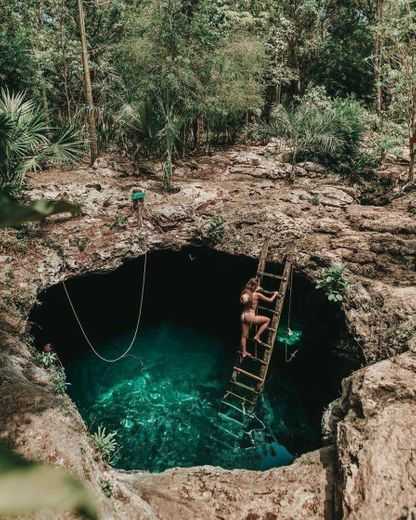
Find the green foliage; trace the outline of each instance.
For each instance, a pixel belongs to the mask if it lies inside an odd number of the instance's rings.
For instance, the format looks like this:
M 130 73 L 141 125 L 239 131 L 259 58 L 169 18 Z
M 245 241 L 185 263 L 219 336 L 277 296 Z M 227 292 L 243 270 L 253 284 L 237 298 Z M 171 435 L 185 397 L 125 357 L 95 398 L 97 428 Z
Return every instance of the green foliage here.
M 40 364 L 45 368 L 49 368 L 57 364 L 58 362 L 58 357 L 56 353 L 51 351 L 47 352 L 43 351 L 41 352 L 37 352 L 35 357 L 36 361 Z
M 321 275 L 315 288 L 323 289 L 328 298 L 329 301 L 336 302 L 342 301 L 345 294 L 349 287 L 348 271 L 344 264 L 333 264 L 328 269 L 323 270 Z
M 106 497 L 107 496 L 109 499 L 112 495 L 112 493 L 113 491 L 111 483 L 107 480 L 100 480 L 100 485 L 102 490 Z
M 0 516 L 15 516 L 26 515 L 47 510 L 53 510 L 57 512 L 69 511 L 91 520 L 98 519 L 96 508 L 89 491 L 69 474 L 63 470 L 46 465 L 25 461 L 0 445 Z
M 82 144 L 81 140 L 72 130 L 66 129 L 59 133 L 52 130 L 47 123 L 47 113 L 42 109 L 36 106 L 33 100 L 25 101 L 23 93 L 14 94 L 3 88 L 0 93 L 0 158 L 0 190 L 6 191 L 19 190 L 24 182 L 26 173 L 37 170 L 49 161 L 63 162 L 75 160 L 80 157 Z
M 122 215 L 117 215 L 111 223 L 105 225 L 108 227 L 112 230 L 115 229 L 121 229 L 125 228 L 128 222 L 128 220 L 126 216 Z
M 42 245 L 57 252 L 59 256 L 63 257 L 64 253 L 63 247 L 61 243 L 55 238 L 52 236 L 45 236 L 41 241 Z
M 415 335 L 416 331 L 416 320 L 413 319 L 399 325 L 399 326 L 391 328 L 388 330 L 386 339 L 387 343 L 386 347 L 390 350 L 389 355 L 393 355 L 405 351 L 408 346 L 409 340 Z
M 79 250 L 81 252 L 85 251 L 89 244 L 90 240 L 88 237 L 84 236 L 79 236 L 75 237 L 75 240 Z
M 311 199 L 311 201 L 312 205 L 317 206 L 321 205 L 320 204 L 320 200 L 318 196 L 317 195 L 313 195 Z
M 365 128 L 362 108 L 358 102 L 352 99 L 337 99 L 333 100 L 327 96 L 323 88 L 310 88 L 304 96 L 288 106 L 280 105 L 276 106 L 271 115 L 270 122 L 255 129 L 256 134 L 265 137 L 282 137 L 291 149 L 292 157 L 292 169 L 291 178 L 295 176 L 297 160 L 302 158 L 319 162 L 336 171 L 351 171 L 355 160 L 359 153 L 359 147 Z
M 299 136 L 304 143 L 292 148 L 294 157 L 316 160 L 339 172 L 367 176 L 379 164 L 384 153 L 400 152 L 414 133 L 415 43 L 416 13 L 413 0 L 384 1 L 384 16 L 381 21 L 377 14 L 377 2 L 360 0 L 197 0 L 112 0 L 108 2 L 84 2 L 95 117 L 100 149 L 127 155 L 138 165 L 141 159 L 151 156 L 162 161 L 165 187 L 170 189 L 174 159 L 198 148 L 230 143 L 247 138 L 247 129 L 261 118 L 271 127 L 256 127 L 256 137 L 265 138 L 278 134 L 294 142 Z M 0 78 L 9 107 L 0 114 L 0 189 L 18 193 L 27 172 L 46 166 L 51 162 L 75 160 L 81 152 L 87 109 L 85 104 L 76 2 L 57 2 L 50 0 L 19 2 L 0 0 Z M 374 103 L 376 80 L 382 87 L 382 107 L 378 110 L 376 131 L 370 136 L 371 146 L 361 155 L 358 148 L 363 130 L 361 103 L 371 110 Z M 381 42 L 382 68 L 375 73 L 377 41 Z M 332 97 L 325 100 L 310 92 L 313 84 Z M 58 132 L 53 129 L 69 127 L 78 129 Z M 28 102 L 19 94 L 8 94 L 27 91 Z M 296 127 L 282 129 L 287 121 Z M 10 112 L 10 99 L 15 108 Z
M 51 373 L 52 381 L 55 387 L 56 392 L 59 394 L 65 394 L 68 386 L 70 386 L 66 379 L 66 374 L 64 369 L 62 365 L 52 367 Z
M 112 459 L 119 448 L 118 444 L 116 440 L 116 432 L 108 432 L 107 434 L 106 428 L 102 425 L 100 425 L 95 433 L 91 434 L 91 439 L 94 446 L 100 453 L 103 459 L 107 462 L 111 463 Z
M 78 209 L 66 201 L 52 201 L 45 199 L 36 200 L 29 205 L 24 206 L 12 201 L 9 197 L 3 196 L 0 193 L 0 228 L 13 227 L 18 226 L 26 222 L 40 220 L 54 214 L 63 213 L 75 213 Z
M 199 228 L 195 228 L 193 232 L 194 234 L 194 239 L 200 241 L 209 245 L 214 245 L 222 242 L 226 238 L 227 234 L 225 227 L 225 222 L 224 218 L 220 215 L 216 214 L 217 215 L 212 216 L 204 226 Z

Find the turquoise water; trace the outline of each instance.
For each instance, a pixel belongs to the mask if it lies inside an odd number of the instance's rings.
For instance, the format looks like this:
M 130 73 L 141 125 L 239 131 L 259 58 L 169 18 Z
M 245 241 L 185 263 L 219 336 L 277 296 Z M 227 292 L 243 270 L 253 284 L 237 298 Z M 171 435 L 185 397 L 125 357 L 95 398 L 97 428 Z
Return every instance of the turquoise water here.
M 220 400 L 229 382 L 241 331 L 239 318 L 241 310 L 239 300 L 241 285 L 255 270 L 255 263 L 249 259 L 200 250 L 178 252 L 163 251 L 149 255 L 149 260 L 142 320 L 137 340 L 129 356 L 114 365 L 98 359 L 89 349 L 70 310 L 65 294 L 60 284 L 50 288 L 39 297 L 42 303 L 30 315 L 37 346 L 41 350 L 46 343 L 51 343 L 65 366 L 70 384 L 69 392 L 92 433 L 102 424 L 108 432 L 115 431 L 120 448 L 113 462 L 118 468 L 160 471 L 170 467 L 209 464 L 230 468 L 264 469 L 289 462 L 296 456 L 321 446 L 320 421 L 324 407 L 339 395 L 340 381 L 352 368 L 334 355 L 333 350 L 343 330 L 343 319 L 336 307 L 304 278 L 295 278 L 292 302 L 292 335 L 285 328 L 288 310 L 285 306 L 278 337 L 281 343 L 274 350 L 264 397 L 256 414 L 265 426 L 261 432 L 262 423 L 255 424 L 254 439 L 261 449 L 253 448 L 249 436 L 244 435 L 245 442 L 239 450 L 223 449 L 212 440 Z M 138 292 L 143 270 L 143 258 L 127 263 L 112 273 L 68 280 L 67 286 L 79 315 L 92 341 L 103 355 L 110 358 L 119 356 L 130 342 L 137 317 Z M 215 308 L 215 322 L 211 321 Z
M 186 467 L 205 464 L 260 469 L 289 463 L 294 458 L 281 446 L 276 443 L 273 450 L 239 449 L 233 451 L 219 446 L 211 438 L 220 400 L 230 376 L 233 359 L 226 344 L 219 339 L 170 322 L 164 322 L 158 325 L 143 327 L 129 356 L 114 364 L 106 364 L 87 351 L 67 364 L 67 375 L 71 384 L 69 392 L 76 403 L 91 432 L 102 424 L 107 430 L 116 432 L 120 449 L 114 460 L 114 466 L 126 469 L 142 469 L 157 472 L 167 468 L 181 466 Z M 100 353 L 109 357 L 116 357 L 130 341 L 131 332 L 111 339 L 100 346 Z M 285 397 L 274 401 L 276 411 L 285 410 Z M 269 416 L 264 419 L 273 424 L 273 417 Z

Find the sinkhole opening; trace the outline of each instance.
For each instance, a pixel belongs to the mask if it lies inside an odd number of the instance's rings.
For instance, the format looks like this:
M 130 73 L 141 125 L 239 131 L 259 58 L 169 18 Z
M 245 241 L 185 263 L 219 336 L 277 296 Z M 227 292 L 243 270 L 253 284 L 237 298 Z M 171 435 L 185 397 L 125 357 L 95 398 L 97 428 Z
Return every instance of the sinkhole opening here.
M 256 261 L 203 249 L 189 248 L 180 252 L 162 251 L 149 253 L 141 323 L 136 340 L 128 356 L 115 363 L 107 363 L 97 358 L 85 341 L 70 309 L 62 284 L 50 287 L 39 296 L 40 303 L 30 315 L 37 347 L 41 350 L 47 342 L 52 344 L 66 370 L 70 394 L 91 433 L 103 424 L 107 432 L 115 432 L 119 449 L 113 458 L 113 465 L 126 470 L 137 469 L 159 472 L 172 467 L 187 467 L 206 464 L 232 468 L 261 469 L 289 463 L 297 456 L 321 446 L 321 418 L 324 407 L 339 395 L 340 381 L 356 367 L 334 355 L 336 347 L 345 336 L 344 320 L 337 306 L 328 302 L 324 294 L 299 273 L 294 274 L 291 308 L 291 325 L 294 335 L 287 337 L 288 297 L 285 304 L 278 336 L 289 345 L 276 343 L 258 418 L 274 438 L 272 455 L 261 449 L 251 449 L 250 443 L 234 450 L 214 441 L 219 403 L 229 383 L 240 340 L 240 291 L 246 280 L 256 273 Z M 109 273 L 89 275 L 68 280 L 66 285 L 85 330 L 100 354 L 108 358 L 115 358 L 125 350 L 133 336 L 139 305 L 144 260 L 142 256 Z M 297 350 L 297 355 L 289 362 L 285 361 Z

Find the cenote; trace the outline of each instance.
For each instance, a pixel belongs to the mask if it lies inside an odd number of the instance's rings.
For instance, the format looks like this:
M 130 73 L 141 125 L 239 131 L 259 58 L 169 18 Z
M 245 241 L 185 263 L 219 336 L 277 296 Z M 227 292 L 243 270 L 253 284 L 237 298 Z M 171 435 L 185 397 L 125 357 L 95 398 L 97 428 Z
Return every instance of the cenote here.
M 35 308 L 30 316 L 38 349 L 50 342 L 63 362 L 70 385 L 68 390 L 91 433 L 101 425 L 116 433 L 120 448 L 113 461 L 114 466 L 124 469 L 139 469 L 157 472 L 173 467 L 186 467 L 208 464 L 231 468 L 264 469 L 264 458 L 255 450 L 230 450 L 212 441 L 219 401 L 227 386 L 235 359 L 240 333 L 240 311 L 239 296 L 242 285 L 256 271 L 256 262 L 247 258 L 228 255 L 204 249 L 187 249 L 180 252 L 162 251 L 149 253 L 142 319 L 137 338 L 129 355 L 115 364 L 105 363 L 95 356 L 84 340 L 68 304 L 61 283 L 40 294 L 41 305 Z M 336 305 L 330 304 L 324 294 L 295 271 L 292 304 L 292 329 L 303 332 L 300 339 L 288 352 L 299 351 L 290 363 L 285 363 L 285 349 L 280 343 L 275 349 L 263 403 L 266 413 L 261 417 L 282 447 L 294 457 L 321 446 L 321 418 L 324 407 L 339 395 L 340 380 L 351 372 L 352 366 L 334 355 L 334 349 L 345 333 L 342 317 Z M 88 335 L 103 356 L 113 358 L 122 353 L 132 338 L 137 317 L 143 262 L 142 257 L 128 262 L 112 273 L 90 275 L 69 280 L 67 286 L 75 306 Z M 274 465 L 288 463 L 293 458 L 288 455 Z M 283 329 L 287 318 L 287 304 L 281 323 Z

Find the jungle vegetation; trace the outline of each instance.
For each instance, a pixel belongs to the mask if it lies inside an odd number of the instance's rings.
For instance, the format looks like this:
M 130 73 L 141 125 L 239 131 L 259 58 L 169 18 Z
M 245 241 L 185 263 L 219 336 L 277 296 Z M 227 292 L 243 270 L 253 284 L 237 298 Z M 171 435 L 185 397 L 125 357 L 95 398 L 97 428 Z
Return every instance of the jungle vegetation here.
M 56 161 L 76 160 L 82 153 L 88 154 L 92 163 L 99 154 L 115 151 L 131 158 L 138 166 L 143 158 L 156 157 L 164 162 L 165 185 L 169 189 L 173 163 L 176 157 L 190 155 L 196 151 L 241 140 L 263 140 L 274 136 L 287 139 L 292 149 L 293 175 L 299 157 L 316 159 L 341 172 L 360 174 L 375 166 L 393 148 L 408 146 L 410 150 L 409 181 L 414 175 L 416 127 L 416 0 L 210 0 L 8 0 L 0 0 L 0 81 L 2 88 L 0 107 L 1 190 L 19 191 L 26 173 Z M 360 146 L 364 135 L 370 135 L 364 156 Z

